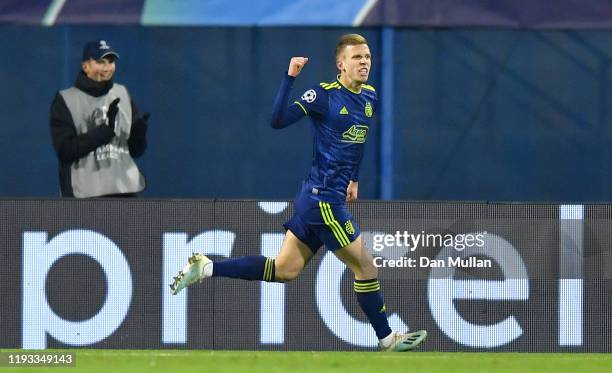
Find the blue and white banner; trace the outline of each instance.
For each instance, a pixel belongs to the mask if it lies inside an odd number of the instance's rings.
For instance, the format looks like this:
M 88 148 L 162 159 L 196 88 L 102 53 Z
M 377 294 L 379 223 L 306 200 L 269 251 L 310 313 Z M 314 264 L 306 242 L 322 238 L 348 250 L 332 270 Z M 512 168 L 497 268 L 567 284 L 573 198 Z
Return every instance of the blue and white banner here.
M 562 0 L 552 3 L 545 0 L 461 0 L 457 1 L 441 0 L 346 0 L 338 1 L 316 0 L 262 0 L 258 1 L 238 0 L 229 1 L 221 0 L 63 0 L 4 0 L 0 5 L 0 22 L 53 25 L 58 24 L 119 24 L 213 26 L 380 26 L 435 27 L 474 26 L 522 28 L 612 28 L 612 3 L 602 0 Z
M 332 254 L 321 248 L 296 281 L 285 284 L 252 282 L 219 278 L 208 279 L 174 296 L 167 285 L 193 252 L 203 252 L 216 260 L 243 255 L 276 256 L 285 237 L 281 224 L 293 214 L 291 203 L 215 200 L 4 200 L 0 202 L 0 237 L 4 246 L 0 252 L 0 347 L 33 349 L 85 347 L 100 348 L 173 348 L 311 350 L 352 350 L 376 348 L 376 336 L 358 306 L 353 290 L 351 272 Z M 432 351 L 554 351 L 611 352 L 612 295 L 612 205 L 593 205 L 362 202 L 351 204 L 367 245 L 374 255 L 392 329 L 401 330 L 428 329 L 429 337 L 421 349 Z

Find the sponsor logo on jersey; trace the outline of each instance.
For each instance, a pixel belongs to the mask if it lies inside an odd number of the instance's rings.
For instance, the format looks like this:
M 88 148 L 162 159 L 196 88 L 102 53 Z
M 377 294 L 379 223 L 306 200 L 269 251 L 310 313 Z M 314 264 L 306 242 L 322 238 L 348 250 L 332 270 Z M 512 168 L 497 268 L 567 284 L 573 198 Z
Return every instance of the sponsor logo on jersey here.
M 366 139 L 368 131 L 368 126 L 362 125 L 352 125 L 348 130 L 343 133 L 342 137 L 342 141 L 345 142 L 360 143 L 364 143 Z
M 349 114 L 348 111 L 345 106 L 343 106 L 339 113 L 340 114 L 344 115 L 348 115 Z
M 365 113 L 366 117 L 372 117 L 373 113 L 373 109 L 371 104 L 369 103 L 371 102 L 367 102 L 365 106 Z

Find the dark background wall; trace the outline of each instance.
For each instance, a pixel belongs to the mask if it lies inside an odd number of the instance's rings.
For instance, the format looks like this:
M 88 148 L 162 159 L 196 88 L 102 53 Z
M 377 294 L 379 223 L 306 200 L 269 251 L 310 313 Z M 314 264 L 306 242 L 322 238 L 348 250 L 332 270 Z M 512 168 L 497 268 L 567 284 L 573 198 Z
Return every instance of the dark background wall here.
M 334 79 L 333 49 L 338 36 L 353 29 L 331 28 L 215 28 L 115 26 L 57 26 L 52 28 L 6 25 L 0 26 L 0 80 L 5 84 L 0 93 L 0 196 L 58 196 L 57 161 L 49 139 L 48 110 L 55 92 L 71 84 L 79 68 L 82 43 L 102 36 L 121 53 L 116 80 L 127 85 L 142 111 L 151 111 L 149 149 L 139 161 L 149 185 L 143 197 L 291 198 L 308 170 L 312 150 L 307 119 L 283 131 L 274 131 L 267 124 L 278 85 L 292 55 L 305 55 L 311 58 L 293 91 L 296 97 L 311 85 Z M 384 143 L 378 128 L 370 132 L 360 181 L 362 198 L 381 198 L 381 184 L 392 183 L 393 199 L 442 200 L 589 201 L 612 200 L 609 144 L 612 137 L 609 121 L 611 31 L 535 31 L 495 29 L 420 29 L 400 28 L 394 30 L 393 64 L 393 123 L 378 123 L 392 126 L 392 142 Z M 381 56 L 381 29 L 359 29 L 369 40 L 375 63 L 371 83 L 381 89 Z M 381 162 L 392 162 L 392 178 L 381 178 Z M 393 150 L 390 160 L 380 156 L 389 146 Z
M 396 37 L 396 85 L 395 90 L 396 112 L 395 153 L 396 171 L 394 181 L 395 197 L 411 199 L 530 200 L 608 200 L 612 197 L 610 165 L 611 124 L 610 119 L 610 52 L 612 48 L 612 33 L 599 31 L 572 31 L 464 30 L 449 31 L 402 31 Z

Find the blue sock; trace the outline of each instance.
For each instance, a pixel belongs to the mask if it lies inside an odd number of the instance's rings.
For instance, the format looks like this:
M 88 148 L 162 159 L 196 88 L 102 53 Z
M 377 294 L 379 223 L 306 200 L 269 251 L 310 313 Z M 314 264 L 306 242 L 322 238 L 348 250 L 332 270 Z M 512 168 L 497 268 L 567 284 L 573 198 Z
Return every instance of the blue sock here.
M 370 323 L 374 329 L 379 340 L 384 338 L 389 335 L 392 331 L 389 326 L 386 314 L 386 307 L 380 289 L 380 285 L 378 279 L 372 279 L 368 280 L 355 280 L 354 284 L 354 288 L 360 307 L 366 315 Z
M 275 282 L 275 264 L 273 259 L 259 255 L 257 256 L 245 256 L 219 261 L 214 261 L 212 277 L 224 277 L 235 278 L 254 281 L 260 281 Z

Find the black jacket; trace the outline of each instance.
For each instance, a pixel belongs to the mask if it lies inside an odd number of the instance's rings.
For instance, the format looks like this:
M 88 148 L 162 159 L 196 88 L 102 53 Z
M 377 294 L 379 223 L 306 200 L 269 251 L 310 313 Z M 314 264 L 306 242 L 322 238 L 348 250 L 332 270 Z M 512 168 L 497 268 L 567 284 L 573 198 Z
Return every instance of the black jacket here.
M 99 126 L 84 134 L 78 135 L 70 112 L 61 94 L 57 92 L 51 106 L 50 121 L 50 126 L 53 145 L 59 160 L 59 172 L 61 195 L 65 197 L 73 197 L 70 175 L 70 168 L 72 163 L 85 156 L 100 146 L 111 142 L 114 136 L 114 131 L 106 126 Z M 133 121 L 128 142 L 129 152 L 132 157 L 140 157 L 144 152 L 147 145 L 146 138 L 147 124 L 143 121 L 138 119 L 138 110 L 134 102 L 130 99 Z M 90 79 L 81 71 L 77 76 L 74 86 L 87 94 L 96 97 L 106 95 L 113 85 L 113 81 L 97 82 Z

